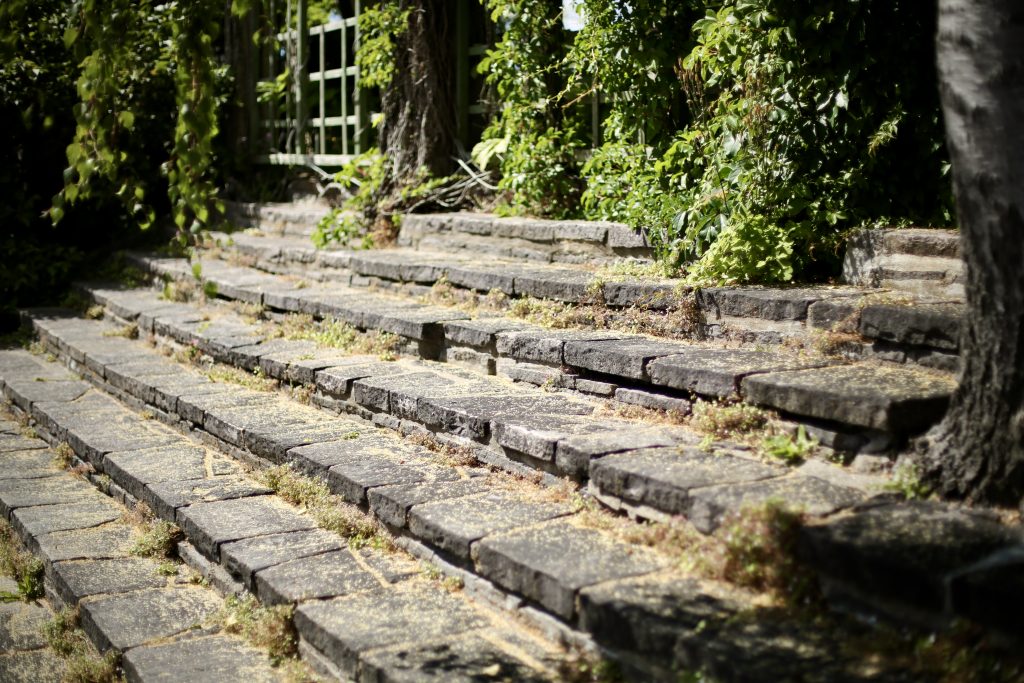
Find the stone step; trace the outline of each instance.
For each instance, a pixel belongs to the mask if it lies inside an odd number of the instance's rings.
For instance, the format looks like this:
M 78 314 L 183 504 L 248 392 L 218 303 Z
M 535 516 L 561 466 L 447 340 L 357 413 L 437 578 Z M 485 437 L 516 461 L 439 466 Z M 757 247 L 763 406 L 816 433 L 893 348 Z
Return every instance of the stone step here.
M 385 295 L 337 286 L 298 287 L 289 279 L 218 262 L 203 262 L 202 279 L 214 284 L 220 296 L 263 305 L 277 311 L 307 313 L 319 318 L 338 318 L 362 329 L 378 330 L 400 335 L 413 356 L 467 364 L 488 374 L 497 373 L 522 382 L 568 388 L 584 393 L 662 409 L 688 410 L 687 400 L 694 394 L 712 398 L 747 398 L 742 380 L 749 376 L 766 376 L 783 386 L 786 372 L 842 364 L 847 362 L 809 353 L 722 348 L 721 344 L 667 340 L 607 330 L 554 330 L 505 318 L 472 318 L 465 311 L 413 303 Z M 842 397 L 857 410 L 891 412 L 882 429 L 898 439 L 938 420 L 946 408 L 942 398 L 952 391 L 951 377 L 909 366 L 892 370 L 873 361 L 851 365 L 861 384 L 877 383 L 877 391 Z M 116 314 L 131 321 L 138 315 L 144 331 L 170 335 L 182 343 L 192 343 L 222 361 L 246 364 L 229 350 L 256 342 L 257 326 L 237 321 L 202 322 L 198 308 L 169 308 L 152 294 L 147 302 L 136 293 L 87 285 L 86 291 Z M 847 312 L 842 303 L 826 308 L 806 297 L 797 305 L 818 327 L 859 315 L 858 326 L 897 344 L 905 339 L 933 345 L 928 360 L 940 370 L 952 370 L 955 357 L 938 347 L 956 345 L 951 337 L 958 325 L 955 304 L 900 308 L 872 305 Z M 818 406 L 822 387 L 804 383 L 786 390 L 802 394 L 804 401 L 783 400 L 779 392 L 758 392 L 756 403 L 799 417 L 827 420 L 834 429 L 876 427 L 849 417 L 850 411 Z M 184 260 L 138 258 L 158 274 L 196 280 Z M 906 405 L 923 414 L 902 420 Z M 886 386 L 890 377 L 901 377 L 901 386 Z M 183 316 L 197 321 L 177 322 Z
M 411 298 L 430 295 L 430 285 L 443 281 L 448 286 L 484 292 L 493 289 L 511 297 L 534 296 L 585 306 L 602 301 L 606 317 L 631 325 L 643 324 L 629 319 L 634 309 L 652 318 L 647 322 L 690 337 L 731 340 L 754 345 L 800 344 L 813 348 L 818 342 L 819 330 L 858 334 L 859 340 L 845 340 L 844 353 L 864 357 L 880 356 L 885 359 L 951 368 L 957 363 L 956 346 L 938 351 L 926 342 L 915 342 L 912 328 L 899 335 L 901 342 L 875 335 L 871 327 L 860 329 L 847 318 L 873 303 L 888 302 L 910 309 L 940 300 L 959 300 L 961 295 L 938 286 L 926 289 L 938 280 L 920 280 L 924 289 L 919 293 L 850 286 L 752 287 L 715 287 L 689 292 L 671 280 L 629 277 L 590 268 L 568 267 L 540 269 L 495 259 L 484 263 L 445 252 L 427 253 L 398 249 L 366 252 L 317 251 L 307 241 L 290 238 L 271 238 L 237 233 L 223 240 L 233 240 L 233 246 L 219 255 L 253 264 L 264 271 L 296 274 L 309 279 L 360 287 L 369 286 Z M 948 326 L 957 327 L 961 311 L 952 311 Z M 186 269 L 178 267 L 176 273 L 187 275 Z M 906 325 L 905 315 L 894 320 Z
M 347 551 L 300 511 L 283 504 L 225 457 L 87 387 L 80 397 L 58 401 L 31 401 L 23 394 L 39 374 L 61 375 L 57 366 L 22 352 L 0 352 L 0 376 L 5 394 L 20 399 L 53 440 L 64 439 L 128 501 L 137 497 L 166 519 L 178 522 L 195 550 L 267 604 L 297 604 L 295 622 L 304 655 L 322 670 L 367 681 L 401 673 L 411 678 L 424 675 L 442 653 L 458 675 L 505 670 L 518 679 L 547 680 L 555 655 L 516 629 L 514 621 L 498 620 L 469 598 L 450 594 L 418 578 L 397 559 L 367 550 Z M 220 434 L 234 449 L 282 438 L 287 458 L 298 468 L 325 478 L 337 493 L 390 523 L 405 548 L 422 544 L 432 561 L 465 573 L 467 592 L 518 607 L 519 618 L 554 619 L 580 630 L 585 622 L 599 625 L 601 646 L 614 648 L 643 681 L 667 667 L 717 670 L 728 680 L 747 680 L 751 676 L 725 661 L 691 654 L 681 661 L 671 646 L 652 652 L 649 643 L 625 644 L 608 621 L 616 621 L 636 634 L 648 619 L 664 623 L 664 616 L 646 612 L 649 599 L 673 599 L 682 580 L 673 562 L 656 551 L 623 541 L 587 523 L 565 502 L 533 500 L 496 487 L 471 468 L 462 468 L 458 478 L 430 463 L 431 455 L 353 418 L 333 418 L 347 433 L 343 436 L 321 434 L 296 447 L 295 434 L 319 422 L 320 412 L 294 405 L 284 416 L 281 403 L 266 395 L 235 420 L 241 436 L 212 427 L 246 396 L 241 389 L 207 409 L 201 424 Z M 700 618 L 723 627 L 748 605 L 752 597 L 732 590 L 730 601 L 711 616 L 696 604 L 677 606 L 669 626 L 677 638 L 700 638 Z M 97 337 L 68 324 L 59 334 L 52 320 L 43 320 L 47 342 L 81 350 Z M 757 642 L 783 665 L 807 668 L 789 641 L 774 633 Z M 646 577 L 646 592 L 623 599 L 603 591 L 622 585 L 626 590 L 637 577 Z M 22 494 L 0 487 L 0 500 L 12 506 L 28 504 Z M 833 672 L 848 670 L 851 662 L 833 657 Z M 149 447 L 140 450 L 122 441 L 128 435 Z M 821 642 L 822 652 L 835 652 L 837 641 Z M 177 398 L 180 405 L 194 401 L 187 390 Z M 138 377 L 136 381 L 169 376 L 163 372 Z M 716 595 L 730 591 L 704 582 Z M 112 366 L 141 367 L 136 359 Z M 592 588 L 600 590 L 590 598 L 581 597 Z M 86 366 L 76 366 L 99 383 Z M 153 655 L 153 666 L 168 661 Z M 69 372 L 61 381 L 78 382 Z M 98 331 L 104 324 L 87 320 Z
M 425 577 L 422 568 L 408 555 L 352 545 L 339 535 L 321 529 L 312 515 L 284 502 L 230 458 L 132 410 L 92 387 L 74 400 L 30 402 L 28 410 L 52 441 L 69 443 L 111 493 L 129 504 L 144 503 L 161 519 L 178 524 L 211 578 L 235 594 L 249 592 L 265 605 L 295 605 L 300 652 L 312 666 L 331 678 L 370 680 L 431 675 L 432 654 L 449 652 L 448 680 L 470 680 L 495 668 L 529 680 L 555 680 L 566 649 L 545 642 L 480 600 L 450 591 Z M 88 483 L 53 466 L 52 477 L 26 479 L 10 478 L 0 484 L 0 510 L 27 538 L 31 547 L 52 561 L 54 593 L 71 606 L 80 604 L 83 624 L 101 649 L 123 653 L 128 678 L 146 680 L 178 656 L 196 657 L 196 670 L 182 670 L 190 676 L 211 669 L 203 680 L 225 680 L 219 661 L 231 662 L 232 651 L 214 640 L 196 640 L 193 647 L 170 647 L 164 640 L 208 619 L 223 603 L 212 590 L 174 584 L 156 572 L 158 561 L 130 558 L 134 531 L 120 521 L 127 511 Z M 1 353 L 0 381 L 7 395 L 19 395 L 33 376 L 53 365 L 21 351 Z M 638 553 L 596 577 L 641 574 L 661 567 L 652 559 L 643 564 Z M 32 453 L 45 452 L 52 464 L 56 457 L 38 439 Z M 558 595 L 573 610 L 571 586 Z M 201 633 L 224 640 L 213 628 Z M 606 541 L 608 551 L 625 547 Z M 511 513 L 516 501 L 505 500 Z M 390 656 L 378 650 L 389 645 Z M 288 425 L 298 431 L 305 423 Z
M 100 653 L 115 653 L 128 681 L 177 681 L 194 683 L 233 680 L 240 674 L 253 681 L 285 680 L 272 665 L 266 653 L 221 630 L 215 617 L 224 607 L 224 598 L 213 589 L 192 583 L 186 573 L 173 566 L 168 571 L 158 560 L 132 555 L 141 533 L 123 521 L 130 510 L 57 464 L 58 457 L 41 438 L 33 437 L 17 448 L 0 452 L 4 475 L 0 489 L 0 505 L 5 523 L 12 525 L 24 545 L 44 562 L 45 588 L 51 604 L 76 609 L 80 626 Z M 18 669 L 27 663 L 4 656 L 0 658 L 0 676 L 5 680 L 52 680 L 47 677 L 20 678 Z M 48 669 L 57 673 L 53 680 L 66 680 L 59 672 L 68 665 L 51 656 Z M 43 615 L 32 615 L 36 622 L 51 616 L 46 609 Z M 14 643 L 4 639 L 6 656 Z M 40 372 L 53 371 L 39 363 Z M 5 369 L 5 378 L 17 382 Z M 36 648 L 46 646 L 46 640 L 35 644 Z M 41 636 L 42 623 L 35 624 Z
M 887 229 L 883 230 L 865 230 L 853 236 L 848 243 L 843 266 L 843 280 L 848 283 L 868 287 L 877 287 L 934 298 L 963 299 L 963 266 L 959 252 L 959 235 L 956 231 L 924 229 Z
M 429 251 L 436 250 L 478 257 L 482 254 L 492 257 L 531 262 L 591 263 L 601 260 L 610 261 L 627 257 L 646 260 L 653 256 L 653 250 L 642 235 L 622 224 L 596 221 L 551 220 L 513 217 L 501 217 L 480 213 L 453 212 L 444 214 L 410 214 L 403 216 L 398 239 L 398 245 Z M 245 204 L 228 202 L 229 217 L 235 225 L 274 235 L 290 234 L 308 236 L 330 209 L 324 204 L 309 202 L 293 204 Z

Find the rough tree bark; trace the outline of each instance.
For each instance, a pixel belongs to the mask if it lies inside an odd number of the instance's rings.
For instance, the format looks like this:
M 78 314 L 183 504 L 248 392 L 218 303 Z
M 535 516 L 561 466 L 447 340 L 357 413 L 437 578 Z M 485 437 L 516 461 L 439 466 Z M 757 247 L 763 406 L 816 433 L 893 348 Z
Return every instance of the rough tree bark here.
M 396 39 L 394 77 L 381 96 L 383 119 L 380 132 L 380 150 L 389 158 L 391 184 L 399 187 L 415 180 L 420 169 L 424 168 L 436 177 L 451 173 L 455 142 L 452 42 L 449 29 L 450 2 L 446 0 L 402 0 L 402 9 L 411 8 L 408 29 Z
M 941 99 L 952 166 L 963 257 L 965 262 L 967 309 L 961 341 L 962 370 L 959 385 L 944 421 L 932 432 L 924 463 L 927 477 L 942 495 L 986 503 L 1019 505 L 1024 497 L 1024 7 L 1019 0 L 939 0 L 940 13 L 937 46 Z

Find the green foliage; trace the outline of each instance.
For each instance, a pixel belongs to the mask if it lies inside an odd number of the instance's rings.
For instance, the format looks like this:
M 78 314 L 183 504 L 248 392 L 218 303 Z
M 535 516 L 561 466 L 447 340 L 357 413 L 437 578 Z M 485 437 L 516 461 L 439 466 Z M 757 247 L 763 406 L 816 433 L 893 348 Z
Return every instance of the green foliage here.
M 884 490 L 902 495 L 907 500 L 924 499 L 932 494 L 932 490 L 928 484 L 923 481 L 919 467 L 911 461 L 903 461 L 896 466 L 892 473 L 892 479 L 883 486 Z
M 498 155 L 502 174 L 499 187 L 509 193 L 504 213 L 530 213 L 558 218 L 570 217 L 578 213 L 578 203 L 581 186 L 576 154 L 584 148 L 583 131 L 584 118 L 578 107 L 563 107 L 573 98 L 566 86 L 569 74 L 564 59 L 570 45 L 562 26 L 559 4 L 529 0 L 484 0 L 493 21 L 504 28 L 501 38 L 480 63 L 479 69 L 498 99 L 498 111 L 483 136 L 485 142 L 474 150 L 474 156 L 486 163 L 491 156 Z
M 335 174 L 335 180 L 344 186 L 355 188 L 352 196 L 339 208 L 334 209 L 320 220 L 313 234 L 313 242 L 320 248 L 329 243 L 339 243 L 345 246 L 360 248 L 372 248 L 374 244 L 371 232 L 373 218 L 376 214 L 378 203 L 382 200 L 381 191 L 387 174 L 386 159 L 375 147 L 352 159 Z
M 363 7 L 358 19 L 361 43 L 356 55 L 356 64 L 359 70 L 359 86 L 366 88 L 385 88 L 390 84 L 394 71 L 394 54 L 396 47 L 396 40 L 408 27 L 411 7 L 402 8 L 401 3 L 394 0 L 376 0 Z
M 687 265 L 691 282 L 784 281 L 827 274 L 836 266 L 843 234 L 861 225 L 948 224 L 953 216 L 931 54 L 936 8 L 903 1 L 870 0 L 780 3 L 769 0 L 727 0 L 723 3 L 583 0 L 587 24 L 574 38 L 560 29 L 557 6 L 523 0 L 486 0 L 494 20 L 505 32 L 480 66 L 494 92 L 498 113 L 473 154 L 479 165 L 499 159 L 502 189 L 508 192 L 507 212 L 560 217 L 581 214 L 588 218 L 623 221 L 647 231 L 665 263 Z M 602 140 L 593 141 L 581 117 L 594 96 L 600 96 Z M 581 152 L 589 146 L 593 151 L 580 165 Z
M 802 462 L 818 446 L 818 440 L 807 436 L 804 425 L 799 425 L 795 435 L 783 434 L 767 437 L 762 442 L 761 447 L 764 453 L 771 457 L 785 461 L 786 463 L 795 464 Z

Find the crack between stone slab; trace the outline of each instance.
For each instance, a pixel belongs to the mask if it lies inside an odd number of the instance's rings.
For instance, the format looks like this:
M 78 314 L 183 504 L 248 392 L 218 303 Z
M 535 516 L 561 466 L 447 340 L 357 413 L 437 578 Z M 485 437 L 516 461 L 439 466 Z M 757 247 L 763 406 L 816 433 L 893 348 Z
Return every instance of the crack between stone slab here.
M 492 645 L 500 651 L 522 662 L 532 668 L 554 678 L 557 676 L 555 672 L 524 650 L 504 640 L 499 638 L 494 634 L 484 630 L 475 634 L 479 637 Z
M 347 549 L 350 554 L 358 565 L 377 580 L 380 585 L 385 588 L 391 588 L 392 584 L 385 578 L 383 574 L 376 570 L 360 556 L 358 552 L 349 547 Z

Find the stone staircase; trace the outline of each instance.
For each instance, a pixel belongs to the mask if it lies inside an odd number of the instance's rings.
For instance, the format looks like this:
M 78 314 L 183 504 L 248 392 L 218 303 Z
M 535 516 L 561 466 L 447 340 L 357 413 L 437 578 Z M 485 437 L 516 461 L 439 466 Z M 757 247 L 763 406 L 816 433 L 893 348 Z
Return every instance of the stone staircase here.
M 376 252 L 314 251 L 303 236 L 310 209 L 235 207 L 265 234 L 234 233 L 196 262 L 135 253 L 130 261 L 155 277 L 155 287 L 82 282 L 79 289 L 95 304 L 86 311 L 40 310 L 24 314 L 47 357 L 20 350 L 0 351 L 0 385 L 14 409 L 54 446 L 66 442 L 92 482 L 129 508 L 142 502 L 157 518 L 180 526 L 185 540 L 178 553 L 223 594 L 250 594 L 262 604 L 293 606 L 299 656 L 324 678 L 349 680 L 588 680 L 595 659 L 607 658 L 630 680 L 677 680 L 684 671 L 720 680 L 928 680 L 934 674 L 845 644 L 872 629 L 841 615 L 806 617 L 766 599 L 763 589 L 693 565 L 693 555 L 731 535 L 756 510 L 771 510 L 779 501 L 804 512 L 791 549 L 817 577 L 832 605 L 927 629 L 966 617 L 1012 641 L 1021 631 L 1003 606 L 1020 602 L 1018 583 L 1004 579 L 1018 567 L 1022 531 L 995 515 L 931 502 L 907 502 L 886 491 L 888 456 L 940 417 L 955 382 L 948 371 L 955 358 L 957 302 L 937 303 L 924 315 L 912 295 L 850 286 L 789 289 L 736 288 L 681 292 L 671 280 L 621 274 L 650 255 L 619 226 L 508 220 L 463 215 L 406 217 L 398 248 Z M 772 458 L 749 437 L 694 432 L 698 418 L 730 410 L 711 401 L 744 402 L 777 411 L 772 429 L 820 438 L 823 445 L 787 462 Z M 550 328 L 515 316 L 515 304 L 543 296 L 606 315 L 613 324 Z M 623 330 L 630 315 L 649 327 L 684 310 L 700 320 L 685 334 L 653 336 Z M 318 481 L 357 524 L 291 502 Z M 97 646 L 123 653 L 126 673 L 151 640 L 115 643 L 96 634 Z M 467 296 L 500 289 L 506 308 L 482 309 Z M 813 343 L 822 334 L 840 335 L 844 353 L 822 353 Z M 55 555 L 36 545 L 51 565 L 78 559 Z M 194 639 L 161 633 L 183 648 Z M 284 487 L 273 483 L 280 476 L 301 477 Z M 480 259 L 490 246 L 504 258 Z

